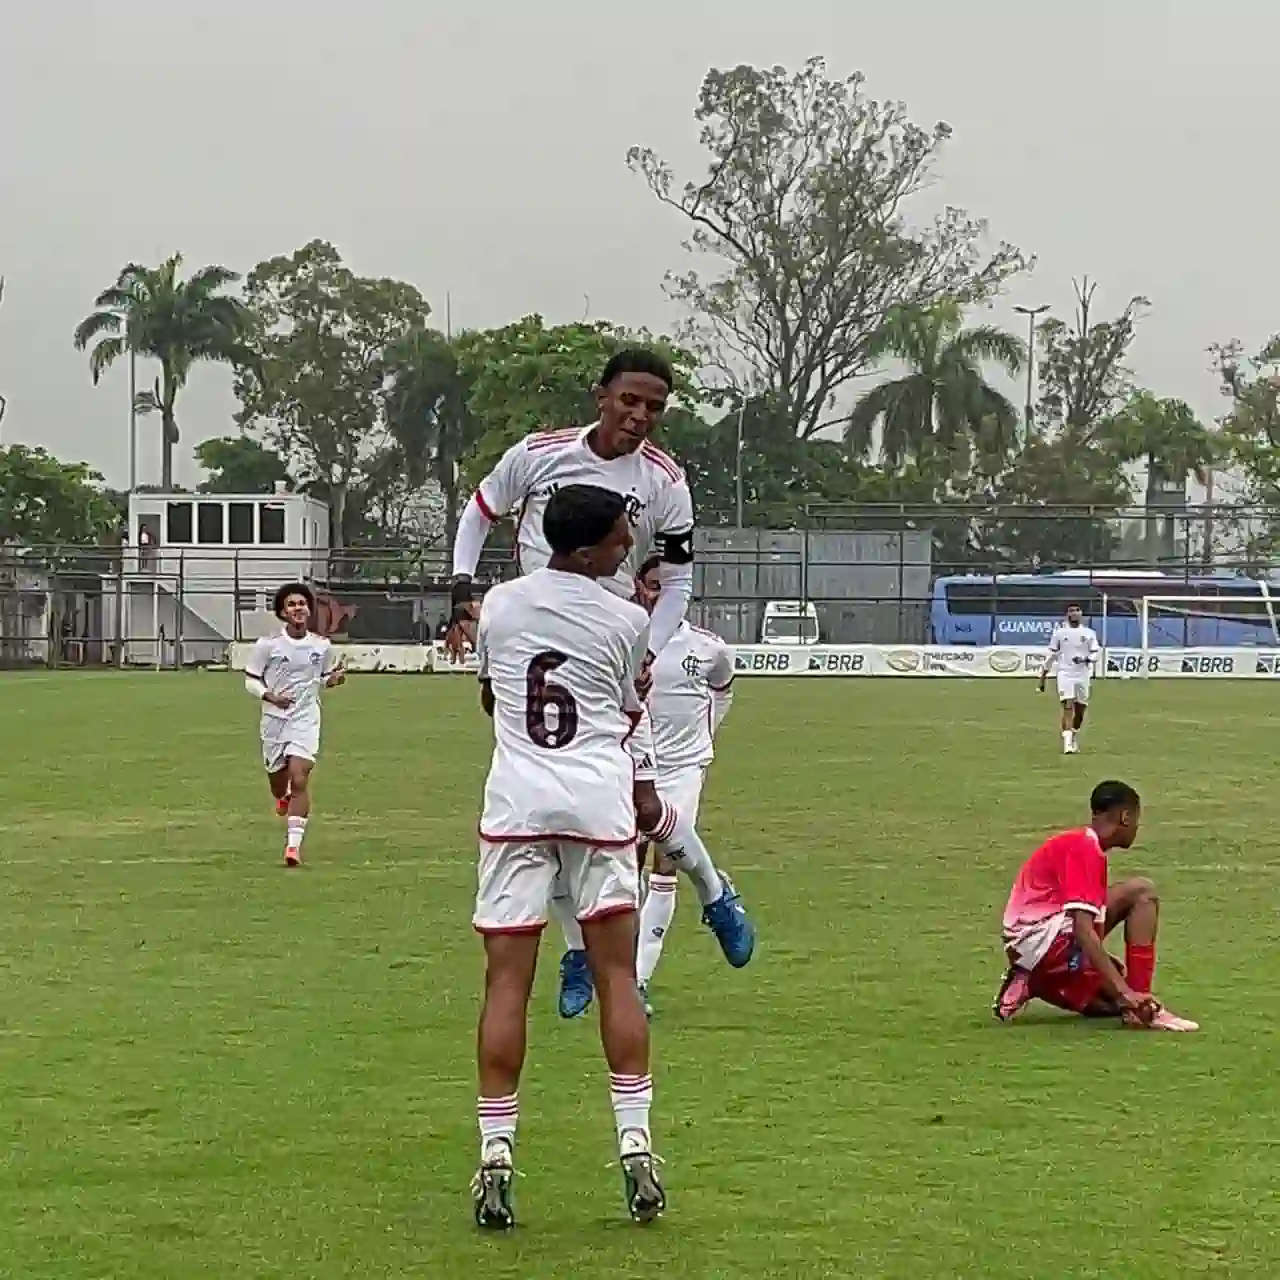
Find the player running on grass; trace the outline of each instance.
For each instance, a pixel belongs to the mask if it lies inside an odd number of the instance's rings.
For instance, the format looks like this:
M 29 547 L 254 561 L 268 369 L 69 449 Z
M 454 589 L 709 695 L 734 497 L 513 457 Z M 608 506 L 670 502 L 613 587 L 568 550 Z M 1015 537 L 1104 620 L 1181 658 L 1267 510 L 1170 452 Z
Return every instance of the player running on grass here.
M 601 587 L 600 580 L 615 574 L 632 546 L 623 498 L 608 489 L 576 484 L 561 488 L 548 502 L 542 527 L 551 553 L 546 567 L 489 591 L 479 622 L 477 640 L 483 707 L 493 718 L 495 747 L 484 793 L 474 925 L 484 940 L 487 967 L 478 1043 L 480 1167 L 473 1181 L 475 1217 L 480 1227 L 505 1229 L 515 1225 L 510 1196 L 520 1077 L 526 1050 L 528 1004 L 552 888 L 560 874 L 582 933 L 600 1001 L 600 1023 L 629 1210 L 636 1221 L 651 1222 L 666 1206 L 652 1153 L 649 1114 L 653 1096 L 648 1027 L 634 981 L 635 914 L 640 893 L 631 758 L 623 743 L 641 706 L 634 686 L 649 648 L 649 619 L 644 610 Z
M 256 640 L 245 668 L 245 689 L 262 703 L 261 732 L 263 761 L 278 814 L 286 817 L 285 866 L 298 867 L 310 811 L 309 781 L 319 751 L 321 719 L 320 690 L 343 684 L 346 674 L 329 640 L 308 630 L 315 613 L 314 593 L 305 583 L 291 583 L 278 588 L 273 601 L 274 615 L 285 624 L 282 633 Z
M 1160 899 L 1151 880 L 1135 877 L 1108 884 L 1107 852 L 1113 848 L 1129 849 L 1136 837 L 1140 819 L 1140 797 L 1132 787 L 1116 780 L 1099 783 L 1090 796 L 1090 825 L 1055 835 L 1035 851 L 1018 874 L 1003 917 L 1003 938 L 1009 966 L 992 1011 L 999 1020 L 1008 1022 L 1034 998 L 1087 1017 L 1119 1017 L 1124 1027 L 1179 1032 L 1197 1031 L 1199 1024 L 1174 1016 L 1152 996 Z M 1102 940 L 1123 922 L 1126 958 L 1122 965 L 1108 954 Z
M 651 619 L 650 653 L 640 683 L 648 683 L 648 668 L 671 640 L 685 615 L 692 590 L 693 507 L 686 478 L 676 463 L 648 440 L 664 412 L 674 381 L 668 361 L 647 350 L 624 350 L 609 360 L 595 393 L 600 419 L 590 427 L 531 434 L 509 449 L 478 488 L 460 518 L 453 554 L 453 621 L 447 642 L 458 654 L 476 613 L 471 584 L 490 526 L 499 517 L 516 512 L 517 568 L 522 575 L 545 565 L 551 552 L 542 528 L 543 513 L 552 494 L 565 484 L 595 484 L 621 495 L 636 544 L 624 565 L 601 584 L 626 600 L 633 598 L 635 566 L 657 551 L 662 592 Z M 720 874 L 690 817 L 662 801 L 657 794 L 651 727 L 646 713 L 628 744 L 636 763 L 636 806 L 640 829 L 692 879 L 707 921 L 731 966 L 748 964 L 754 949 L 755 931 L 731 883 Z M 565 893 L 558 887 L 552 909 L 563 929 L 567 949 L 561 961 L 559 1009 L 564 1018 L 584 1014 L 592 999 L 592 981 L 580 931 Z
M 1064 754 L 1076 754 L 1079 749 L 1079 737 L 1086 715 L 1094 666 L 1101 651 L 1096 633 L 1082 623 L 1082 612 L 1080 604 L 1072 603 L 1067 606 L 1065 624 L 1055 627 L 1039 678 L 1038 691 L 1044 693 L 1047 675 L 1056 666 L 1058 696 L 1061 706 L 1061 728 Z
M 696 825 L 705 775 L 714 755 L 714 738 L 732 703 L 733 654 L 721 637 L 683 621 L 672 639 L 651 667 L 653 684 L 648 700 L 658 767 L 657 789 L 659 796 Z M 647 991 L 675 915 L 678 863 L 658 852 L 641 910 L 636 979 L 648 1014 L 652 1013 Z M 661 595 L 658 557 L 651 557 L 641 565 L 636 579 L 638 601 L 651 613 Z

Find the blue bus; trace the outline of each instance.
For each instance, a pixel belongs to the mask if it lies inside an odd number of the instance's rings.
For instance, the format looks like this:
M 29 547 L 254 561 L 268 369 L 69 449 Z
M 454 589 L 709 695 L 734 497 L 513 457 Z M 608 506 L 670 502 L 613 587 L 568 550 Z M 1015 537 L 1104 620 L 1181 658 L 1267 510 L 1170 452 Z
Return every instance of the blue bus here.
M 1154 572 L 1083 570 L 1046 574 L 968 575 L 941 576 L 934 582 L 931 609 L 932 643 L 951 646 L 1045 645 L 1069 603 L 1077 602 L 1105 648 L 1143 648 L 1141 602 L 1144 596 L 1196 597 L 1148 607 L 1148 647 L 1280 647 L 1280 634 L 1277 630 L 1280 595 L 1272 595 L 1267 583 L 1233 575 L 1177 576 Z

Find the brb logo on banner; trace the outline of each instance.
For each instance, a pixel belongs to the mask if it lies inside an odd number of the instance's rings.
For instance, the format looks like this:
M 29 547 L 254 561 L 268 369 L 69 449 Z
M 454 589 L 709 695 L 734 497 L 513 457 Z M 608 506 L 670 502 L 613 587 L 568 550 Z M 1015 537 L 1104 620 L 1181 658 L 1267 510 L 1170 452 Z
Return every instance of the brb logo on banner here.
M 1139 675 L 1144 672 L 1151 673 L 1161 670 L 1159 657 L 1154 654 L 1147 654 L 1145 661 L 1142 653 L 1112 653 L 1108 655 L 1106 663 L 1107 674 L 1120 675 Z
M 809 654 L 807 670 L 812 673 L 845 674 L 865 674 L 865 662 L 864 655 L 860 653 L 845 653 L 816 651 Z
M 1185 675 L 1230 675 L 1234 673 L 1234 658 L 1228 655 L 1186 655 L 1181 658 L 1181 673 Z
M 770 652 L 736 653 L 734 662 L 735 672 L 767 672 L 782 673 L 791 671 L 791 653 L 784 651 Z

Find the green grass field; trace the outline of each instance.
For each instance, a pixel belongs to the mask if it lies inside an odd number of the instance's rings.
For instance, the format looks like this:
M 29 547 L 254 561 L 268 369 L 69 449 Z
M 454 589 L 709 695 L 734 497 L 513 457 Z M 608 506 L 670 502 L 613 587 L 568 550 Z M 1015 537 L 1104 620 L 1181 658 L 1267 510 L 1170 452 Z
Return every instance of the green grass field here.
M 0 677 L 0 1277 L 106 1278 L 597 1277 L 1143 1277 L 1280 1275 L 1280 1204 L 1273 1192 L 1280 1133 L 1280 870 L 1273 782 L 1275 689 L 1261 683 L 1113 682 L 1100 688 L 1081 756 L 1061 757 L 1051 702 L 1026 682 L 742 680 L 704 805 L 703 831 L 755 910 L 762 942 L 750 969 L 724 967 L 686 889 L 655 996 L 656 1130 L 672 1204 L 666 1220 L 643 1232 L 626 1221 L 595 1024 L 554 1018 L 554 964 L 543 963 L 523 1103 L 518 1234 L 478 1238 L 465 1194 L 476 1154 L 472 1055 L 481 950 L 469 928 L 476 814 L 488 743 L 470 681 L 365 676 L 331 696 L 304 873 L 279 868 L 282 834 L 259 777 L 255 711 L 234 675 L 32 675 Z M 997 918 L 1017 863 L 1046 832 L 1081 819 L 1090 784 L 1116 773 L 1137 784 L 1148 803 L 1140 844 L 1114 868 L 1155 875 L 1165 907 L 1158 985 L 1174 1008 L 1205 1023 L 1199 1037 L 1139 1036 L 1033 1009 L 1008 1028 L 987 1012 L 999 974 Z

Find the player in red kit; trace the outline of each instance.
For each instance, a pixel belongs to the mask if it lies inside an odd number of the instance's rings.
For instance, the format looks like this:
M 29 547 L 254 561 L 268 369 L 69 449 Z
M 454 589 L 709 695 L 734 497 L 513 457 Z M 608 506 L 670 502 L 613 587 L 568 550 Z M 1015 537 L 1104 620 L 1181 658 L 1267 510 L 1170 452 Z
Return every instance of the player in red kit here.
M 1107 853 L 1113 848 L 1129 849 L 1137 835 L 1141 810 L 1138 793 L 1124 782 L 1105 781 L 1093 788 L 1090 825 L 1053 836 L 1034 852 L 1018 874 L 1003 917 L 1003 939 L 1009 966 L 992 1011 L 1000 1021 L 1009 1021 L 1035 998 L 1086 1017 L 1119 1017 L 1128 1028 L 1183 1032 L 1198 1031 L 1198 1024 L 1172 1014 L 1151 995 L 1156 962 L 1159 900 L 1151 880 L 1136 877 L 1108 884 Z M 1109 955 L 1102 940 L 1123 922 L 1126 956 L 1123 965 Z

